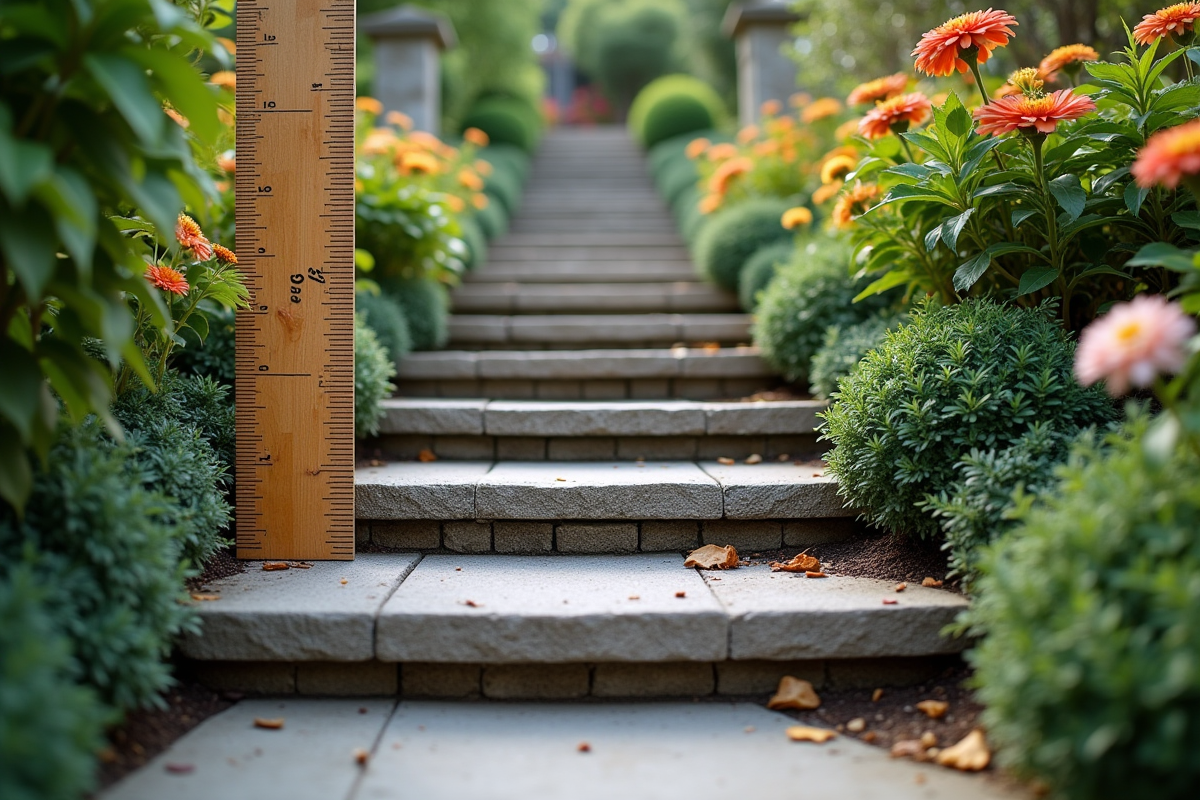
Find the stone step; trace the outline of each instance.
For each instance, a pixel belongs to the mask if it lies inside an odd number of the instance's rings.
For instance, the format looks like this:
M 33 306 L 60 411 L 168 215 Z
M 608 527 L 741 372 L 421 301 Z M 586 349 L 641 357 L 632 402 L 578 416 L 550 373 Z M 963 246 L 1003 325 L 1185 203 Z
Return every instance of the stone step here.
M 507 259 L 503 261 L 490 261 L 481 269 L 467 274 L 463 281 L 468 284 L 513 282 L 528 283 L 594 283 L 600 275 L 615 283 L 656 283 L 696 280 L 696 271 L 691 261 L 662 259 L 652 260 L 515 260 Z
M 192 660 L 228 662 L 372 662 L 414 664 L 716 664 L 718 670 L 757 661 L 819 664 L 824 660 L 927 656 L 959 652 L 967 641 L 942 637 L 939 631 L 968 605 L 962 595 L 916 585 L 897 595 L 892 581 L 833 576 L 815 580 L 754 565 L 712 574 L 685 569 L 681 554 L 558 557 L 470 555 L 360 554 L 354 562 L 319 562 L 306 569 L 263 572 L 260 563 L 249 562 L 247 572 L 212 582 L 206 588 L 220 600 L 195 603 L 203 625 L 183 636 L 182 653 Z
M 387 462 L 358 468 L 355 478 L 356 516 L 363 520 L 788 520 L 829 519 L 856 515 L 842 505 L 836 482 L 819 463 L 768 462 L 723 464 L 717 461 L 590 461 L 568 462 L 530 461 Z
M 449 318 L 450 342 L 452 346 L 480 346 L 516 348 L 567 349 L 616 347 L 669 347 L 682 342 L 717 342 L 725 344 L 748 343 L 750 339 L 751 316 L 742 314 L 540 315 L 456 315 Z
M 582 234 L 578 237 L 585 240 L 577 244 L 525 244 L 515 241 L 517 235 L 512 235 L 505 240 L 514 244 L 497 244 L 489 249 L 487 265 L 526 262 L 562 263 L 567 262 L 593 262 L 602 263 L 619 262 L 650 263 L 659 261 L 680 262 L 691 262 L 690 254 L 680 241 L 674 239 L 655 244 L 651 243 L 641 243 L 631 234 L 623 234 L 616 236 L 600 235 L 609 240 L 605 245 L 589 244 Z M 529 234 L 521 241 L 527 241 L 534 234 Z M 549 237 L 559 234 L 544 234 Z
M 620 284 L 608 283 L 558 283 L 536 284 L 509 283 L 491 284 L 465 284 L 452 291 L 452 308 L 457 313 L 483 313 L 500 314 L 523 313 L 555 314 L 657 312 L 695 312 L 708 313 L 741 311 L 736 296 L 698 281 L 679 281 L 668 283 Z
M 611 232 L 615 234 L 630 230 L 639 231 L 657 231 L 662 229 L 666 221 L 662 219 L 639 219 L 635 218 L 621 219 L 587 218 L 582 220 L 568 219 L 543 219 L 523 217 L 512 222 L 511 230 L 520 233 L 555 232 L 567 232 L 575 230 L 591 233 L 600 233 Z
M 519 234 L 511 233 L 498 240 L 489 247 L 489 258 L 498 256 L 513 248 L 521 249 L 532 248 L 574 248 L 580 252 L 589 252 L 594 249 L 605 250 L 613 246 L 614 241 L 621 241 L 619 246 L 632 249 L 664 246 L 683 249 L 683 242 L 679 235 L 674 230 L 657 232 L 631 232 L 618 238 L 607 235 L 576 233 Z

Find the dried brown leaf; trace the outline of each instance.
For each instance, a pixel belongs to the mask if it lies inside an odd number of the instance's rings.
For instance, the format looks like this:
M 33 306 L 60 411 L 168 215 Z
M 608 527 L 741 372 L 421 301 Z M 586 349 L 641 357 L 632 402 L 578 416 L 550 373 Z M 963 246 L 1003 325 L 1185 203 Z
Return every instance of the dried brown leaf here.
M 190 593 L 190 595 L 192 600 L 197 601 L 216 601 L 222 599 L 219 594 Z
M 263 571 L 273 571 L 286 570 L 290 568 L 287 562 L 278 561 L 276 562 L 268 561 L 263 563 L 262 568 Z
M 799 679 L 792 676 L 783 676 L 778 685 L 776 693 L 768 702 L 768 709 L 786 709 L 809 710 L 817 708 L 821 705 L 820 699 L 809 681 Z
M 882 688 L 876 688 L 872 694 L 871 700 L 873 703 L 879 701 L 883 697 L 884 691 Z
M 745 463 L 749 465 L 756 465 L 762 463 L 763 459 L 760 454 L 753 454 L 745 459 Z
M 852 719 L 846 723 L 846 730 L 853 733 L 859 733 L 865 730 L 866 724 L 865 719 L 860 717 Z
M 823 578 L 827 577 L 826 573 L 819 571 L 806 571 L 805 574 L 806 578 Z
M 927 577 L 923 579 L 921 586 L 925 587 L 936 588 L 941 588 L 945 583 L 941 580 L 936 580 L 931 577 Z
M 927 748 L 932 748 L 938 746 L 938 737 L 931 731 L 927 731 L 922 734 L 920 740 L 922 745 Z
M 253 723 L 256 728 L 274 730 L 278 730 L 284 728 L 284 718 L 266 718 L 256 717 Z
M 425 463 L 433 462 L 438 460 L 437 455 L 430 449 L 426 448 L 421 450 L 418 454 L 418 461 Z
M 906 757 L 921 760 L 924 756 L 925 748 L 919 740 L 911 739 L 913 740 L 901 740 L 894 742 L 889 755 L 893 758 L 901 758 Z
M 820 561 L 815 557 L 804 553 L 800 553 L 788 561 L 784 562 L 770 562 L 770 566 L 773 571 L 800 572 L 820 572 Z
M 907 583 L 901 582 L 895 586 L 895 592 L 903 592 L 907 587 Z
M 580 742 L 577 747 L 577 751 L 581 753 L 586 753 L 591 752 L 591 745 L 586 742 Z
M 364 766 L 368 763 L 370 756 L 369 752 L 365 749 L 361 748 L 356 748 L 353 753 L 355 762 L 357 765 Z
M 946 714 L 949 708 L 949 703 L 945 701 L 933 700 L 925 700 L 916 704 L 916 708 L 924 713 L 931 719 L 940 719 Z
M 710 569 L 729 569 L 737 567 L 739 559 L 736 549 L 732 546 L 721 546 L 709 544 L 692 551 L 684 562 L 684 566 L 689 568 Z
M 837 732 L 828 729 L 809 726 L 792 726 L 787 728 L 785 732 L 788 738 L 793 741 L 806 742 L 823 743 L 837 737 Z
M 936 762 L 940 765 L 964 771 L 978 771 L 984 769 L 990 764 L 991 754 L 982 731 L 977 728 L 956 744 L 939 752 L 936 757 Z
M 735 459 L 727 457 L 718 457 L 717 461 L 721 464 L 728 466 L 733 465 L 736 463 Z

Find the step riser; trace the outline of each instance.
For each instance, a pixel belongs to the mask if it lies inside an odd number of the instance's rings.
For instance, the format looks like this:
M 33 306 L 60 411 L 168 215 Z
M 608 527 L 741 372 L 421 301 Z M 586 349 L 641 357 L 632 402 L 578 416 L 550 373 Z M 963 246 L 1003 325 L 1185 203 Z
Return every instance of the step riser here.
M 657 284 L 645 284 L 645 292 L 603 291 L 590 295 L 585 292 L 535 293 L 528 290 L 557 284 L 537 284 L 526 286 L 524 291 L 510 288 L 512 284 L 489 286 L 466 284 L 452 294 L 452 310 L 459 314 L 600 314 L 604 313 L 625 314 L 634 312 L 657 313 L 735 313 L 741 310 L 736 297 L 711 290 L 656 291 Z
M 398 395 L 406 397 L 439 398 L 485 398 L 511 400 L 532 399 L 565 400 L 673 399 L 714 400 L 740 398 L 780 385 L 779 379 L 747 378 L 718 379 L 702 378 L 683 378 L 665 379 L 648 378 L 640 379 L 557 380 L 499 379 L 490 380 L 464 379 L 403 379 L 396 381 Z
M 746 315 L 617 315 L 453 315 L 449 322 L 451 343 L 470 342 L 477 345 L 493 345 L 492 349 L 558 349 L 581 350 L 606 349 L 610 346 L 633 348 L 640 343 L 658 343 L 640 348 L 660 347 L 668 348 L 676 344 L 701 341 L 744 345 L 750 341 L 751 318 Z
M 704 544 L 732 545 L 743 555 L 783 548 L 805 548 L 820 544 L 848 540 L 863 534 L 866 528 L 849 517 L 777 520 L 641 520 L 610 522 L 590 520 L 503 520 L 487 521 L 465 520 L 357 520 L 356 537 L 359 548 L 370 545 L 400 552 L 524 555 L 529 556 L 630 554 L 637 553 L 685 553 Z
M 820 458 L 828 449 L 828 442 L 818 442 L 817 435 L 813 434 L 681 436 L 522 436 L 387 434 L 359 442 L 358 449 L 362 457 L 389 460 L 409 460 L 417 458 L 422 451 L 431 451 L 442 460 L 588 461 L 603 460 L 634 461 L 643 459 L 664 460 L 709 460 L 726 457 L 741 460 L 757 454 L 770 461 L 784 455 L 792 459 L 808 461 Z

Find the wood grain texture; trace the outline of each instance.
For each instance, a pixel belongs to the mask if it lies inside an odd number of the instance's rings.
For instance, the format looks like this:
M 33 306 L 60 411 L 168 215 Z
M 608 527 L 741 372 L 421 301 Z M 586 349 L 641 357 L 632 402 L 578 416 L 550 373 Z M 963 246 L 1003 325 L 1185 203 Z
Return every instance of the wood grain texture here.
M 237 7 L 237 156 L 236 189 L 237 254 L 251 295 L 250 308 L 237 314 L 236 481 L 238 558 L 349 560 L 354 557 L 354 374 L 353 324 L 355 0 L 240 0 Z

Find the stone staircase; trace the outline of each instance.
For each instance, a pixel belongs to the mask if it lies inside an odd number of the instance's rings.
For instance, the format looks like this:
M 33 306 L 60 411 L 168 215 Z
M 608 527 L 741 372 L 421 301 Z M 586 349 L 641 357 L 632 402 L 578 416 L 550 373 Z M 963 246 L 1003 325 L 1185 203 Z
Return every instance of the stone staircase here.
M 939 634 L 966 604 L 956 593 L 913 585 L 897 595 L 894 581 L 772 572 L 762 556 L 862 536 L 818 458 L 816 401 L 745 399 L 777 386 L 747 339 L 748 320 L 731 298 L 698 281 L 668 215 L 650 186 L 640 154 L 621 129 L 552 132 L 537 157 L 525 205 L 489 262 L 454 294 L 453 350 L 413 355 L 400 364 L 399 395 L 388 402 L 380 438 L 363 444 L 356 484 L 358 559 L 265 572 L 253 561 L 246 573 L 211 584 L 221 600 L 197 603 L 206 624 L 182 646 L 201 678 L 218 687 L 275 694 L 401 694 L 407 697 L 563 698 L 752 695 L 770 691 L 785 673 L 828 685 L 872 687 L 922 681 L 942 670 L 964 643 Z M 733 546 L 755 562 L 723 573 L 684 569 L 683 553 L 704 543 Z

